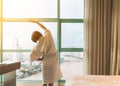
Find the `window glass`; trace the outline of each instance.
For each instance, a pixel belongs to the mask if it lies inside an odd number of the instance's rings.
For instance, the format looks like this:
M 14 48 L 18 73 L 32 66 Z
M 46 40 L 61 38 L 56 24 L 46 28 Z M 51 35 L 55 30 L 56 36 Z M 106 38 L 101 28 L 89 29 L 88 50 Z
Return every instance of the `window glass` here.
M 19 50 L 26 49 L 31 49 L 35 44 L 35 43 L 31 41 L 31 35 L 33 31 L 38 30 L 36 31 L 41 31 L 43 34 L 43 31 L 37 24 L 33 23 L 29 23 L 23 22 L 25 23 L 11 22 L 5 22 L 7 23 L 3 23 L 3 49 L 21 49 Z M 50 23 L 44 22 L 43 25 L 45 25 L 52 33 L 55 43 L 56 47 L 57 45 L 57 23 L 51 22 L 53 23 L 48 22 Z
M 71 77 L 73 75 L 82 75 L 83 73 L 83 52 L 61 52 L 60 55 L 60 65 L 63 75 L 63 79 L 65 79 Z
M 61 47 L 64 48 L 83 48 L 83 43 L 84 45 L 83 41 L 84 43 L 83 36 L 84 36 L 83 32 L 84 34 L 83 29 L 84 31 L 83 27 L 83 23 L 62 23 L 62 27 L 61 25 L 62 29 L 61 33 L 62 31 L 61 36 L 62 40 L 61 41 Z
M 84 12 L 84 0 L 60 0 L 60 17 L 63 18 L 82 18 L 83 20 Z
M 57 0 L 3 0 L 3 17 L 6 18 L 56 18 L 57 16 Z

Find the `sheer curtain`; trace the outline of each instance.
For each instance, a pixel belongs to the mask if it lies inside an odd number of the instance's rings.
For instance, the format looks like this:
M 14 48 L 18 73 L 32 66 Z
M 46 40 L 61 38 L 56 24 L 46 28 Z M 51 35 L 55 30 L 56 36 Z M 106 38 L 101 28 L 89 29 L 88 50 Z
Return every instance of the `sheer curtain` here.
M 118 75 L 119 74 L 120 76 L 120 0 L 113 0 L 113 4 L 112 11 L 113 9 L 112 14 L 112 23 L 111 38 L 111 61 L 110 70 L 110 74 L 114 75 Z
M 111 44 L 111 23 L 112 17 L 111 19 L 112 13 L 111 14 L 112 10 L 112 8 L 111 10 L 112 4 L 112 0 L 85 0 L 85 17 L 84 15 L 85 21 L 85 46 L 84 50 L 85 54 L 84 53 L 86 62 L 85 64 L 87 64 L 87 68 L 86 68 L 88 72 L 88 74 L 103 75 L 111 74 L 110 73 L 110 60 Z

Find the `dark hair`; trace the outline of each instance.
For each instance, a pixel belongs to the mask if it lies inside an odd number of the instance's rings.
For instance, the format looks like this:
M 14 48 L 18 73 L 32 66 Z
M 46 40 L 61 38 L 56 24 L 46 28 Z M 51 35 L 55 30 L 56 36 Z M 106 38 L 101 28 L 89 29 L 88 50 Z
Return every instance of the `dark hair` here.
M 39 38 L 43 35 L 38 31 L 34 31 L 32 34 L 31 39 L 33 42 L 37 42 L 38 38 Z

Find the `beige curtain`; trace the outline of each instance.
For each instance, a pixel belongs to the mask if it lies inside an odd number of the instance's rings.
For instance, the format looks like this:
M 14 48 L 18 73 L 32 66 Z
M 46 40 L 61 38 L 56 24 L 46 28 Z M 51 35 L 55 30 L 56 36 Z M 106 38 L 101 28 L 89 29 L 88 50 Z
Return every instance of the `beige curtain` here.
M 120 0 L 113 0 L 113 4 L 112 11 L 113 9 L 112 14 L 112 23 L 111 38 L 111 59 L 110 72 L 112 75 L 116 75 L 120 74 Z
M 83 55 L 85 55 L 85 59 L 87 64 L 88 74 L 104 75 L 109 74 L 110 74 L 110 60 L 111 44 L 111 15 L 112 13 L 111 8 L 112 0 L 85 0 L 85 18 L 84 16 L 85 20 L 85 46 L 84 50 L 85 54 Z

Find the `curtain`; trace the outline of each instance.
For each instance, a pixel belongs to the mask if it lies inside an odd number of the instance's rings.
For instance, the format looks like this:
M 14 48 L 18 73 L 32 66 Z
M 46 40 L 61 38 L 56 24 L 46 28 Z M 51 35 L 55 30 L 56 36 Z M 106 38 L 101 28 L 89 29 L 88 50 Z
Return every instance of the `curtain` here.
M 111 61 L 110 70 L 110 74 L 115 75 L 116 75 L 120 74 L 120 0 L 113 0 L 113 4 L 112 11 L 113 9 L 112 14 L 112 23 L 111 38 Z
M 111 44 L 111 23 L 112 17 L 111 19 L 112 13 L 111 9 L 112 5 L 112 0 L 85 0 L 85 11 L 84 22 L 85 34 L 84 38 L 85 40 L 84 55 L 86 62 L 85 64 L 87 64 L 86 71 L 88 71 L 88 74 L 101 75 L 106 75 L 110 74 L 110 60 Z

